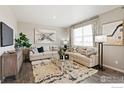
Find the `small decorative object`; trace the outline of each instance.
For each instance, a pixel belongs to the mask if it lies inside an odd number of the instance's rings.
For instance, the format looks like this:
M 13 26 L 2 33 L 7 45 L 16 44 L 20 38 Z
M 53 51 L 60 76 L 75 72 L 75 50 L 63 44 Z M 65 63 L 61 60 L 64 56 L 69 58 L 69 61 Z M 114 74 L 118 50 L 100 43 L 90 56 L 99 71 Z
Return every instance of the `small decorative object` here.
M 54 30 L 40 29 L 35 29 L 35 43 L 55 43 L 56 39 L 56 31 Z
M 69 59 L 69 54 L 65 54 L 65 59 Z

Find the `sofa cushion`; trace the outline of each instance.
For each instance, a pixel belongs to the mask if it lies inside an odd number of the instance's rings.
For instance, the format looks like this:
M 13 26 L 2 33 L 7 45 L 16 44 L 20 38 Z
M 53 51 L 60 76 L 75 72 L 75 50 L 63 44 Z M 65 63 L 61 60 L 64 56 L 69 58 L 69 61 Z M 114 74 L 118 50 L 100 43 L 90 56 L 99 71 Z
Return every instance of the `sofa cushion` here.
M 37 53 L 35 54 L 29 55 L 33 57 L 36 56 L 43 56 L 43 53 Z
M 55 58 L 59 58 L 58 52 L 56 51 L 47 51 L 45 52 L 33 54 L 30 54 L 30 60 L 32 61 L 33 60 L 37 60 L 50 58 L 55 57 Z
M 37 48 L 38 52 L 40 53 L 44 52 L 44 51 L 43 47 L 39 47 L 41 48 Z
M 60 49 L 56 46 L 52 46 L 52 51 L 58 51 Z
M 95 55 L 97 52 L 98 51 L 94 48 L 87 48 L 86 52 L 86 56 L 90 57 L 91 55 Z
M 91 61 L 90 60 L 90 58 L 84 55 L 82 55 L 79 53 L 74 53 L 69 56 L 74 57 L 72 58 L 76 61 L 77 60 L 81 60 L 87 62 Z
M 35 60 L 44 59 L 46 56 L 43 55 L 43 53 L 39 53 L 31 55 L 30 56 L 30 61 Z
M 50 47 L 48 46 L 43 46 L 44 51 L 49 51 L 50 49 Z
M 82 48 L 78 48 L 78 53 L 83 54 L 81 55 L 86 55 L 86 49 Z

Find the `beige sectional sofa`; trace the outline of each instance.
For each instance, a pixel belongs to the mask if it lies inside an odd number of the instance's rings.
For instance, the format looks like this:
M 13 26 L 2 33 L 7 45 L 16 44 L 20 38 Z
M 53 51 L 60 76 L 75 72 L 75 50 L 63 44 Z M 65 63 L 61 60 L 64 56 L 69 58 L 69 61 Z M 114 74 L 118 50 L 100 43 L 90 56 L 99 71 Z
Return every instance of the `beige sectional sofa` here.
M 98 60 L 97 49 L 95 48 L 84 48 L 86 49 L 82 48 L 78 47 L 79 48 L 74 48 L 70 50 L 67 52 L 65 53 L 69 55 L 69 60 L 72 60 L 84 65 L 88 67 L 93 67 L 97 65 L 98 65 Z M 48 50 L 41 53 L 35 52 L 37 53 L 32 53 L 30 50 L 30 61 L 40 60 L 54 58 L 60 59 L 59 58 L 58 50 L 57 49 L 53 50 L 55 49 L 50 50 L 52 49 L 46 49 Z
M 98 57 L 96 48 L 92 48 L 90 49 L 78 49 L 78 51 L 65 52 L 67 53 L 65 54 L 69 54 L 69 59 L 75 61 L 88 67 L 93 67 L 97 65 L 98 65 Z

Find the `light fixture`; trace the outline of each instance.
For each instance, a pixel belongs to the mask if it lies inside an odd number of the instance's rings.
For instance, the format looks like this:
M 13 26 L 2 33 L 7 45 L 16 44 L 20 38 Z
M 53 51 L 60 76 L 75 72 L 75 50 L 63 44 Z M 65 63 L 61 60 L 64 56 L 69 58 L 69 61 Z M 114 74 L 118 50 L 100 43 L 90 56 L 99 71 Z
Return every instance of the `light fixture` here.
M 99 43 L 100 42 L 104 43 L 107 42 L 107 35 L 98 35 L 100 36 L 95 36 L 95 42 Z
M 105 35 L 98 35 L 100 36 L 95 36 L 95 42 L 98 43 L 98 61 L 99 65 L 98 63 L 99 69 L 104 70 L 103 67 L 103 43 L 107 42 L 107 36 Z
M 56 19 L 56 16 L 52 16 L 52 19 Z
M 66 41 L 65 39 L 63 42 L 64 45 L 67 45 L 68 43 L 67 39 Z
M 68 44 L 68 40 L 62 40 L 62 42 L 64 46 L 65 52 L 67 50 Z

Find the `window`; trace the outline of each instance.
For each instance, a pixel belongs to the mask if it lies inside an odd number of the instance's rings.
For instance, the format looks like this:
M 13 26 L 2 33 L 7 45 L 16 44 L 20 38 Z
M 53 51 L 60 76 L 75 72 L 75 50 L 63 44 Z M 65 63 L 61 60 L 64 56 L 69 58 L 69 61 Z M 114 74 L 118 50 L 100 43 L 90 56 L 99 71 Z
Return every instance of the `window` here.
M 92 25 L 85 25 L 87 26 L 80 27 L 73 30 L 73 45 L 78 46 L 93 46 L 93 36 Z
M 78 46 L 82 46 L 82 41 L 83 43 L 82 39 L 82 35 L 83 37 L 82 32 L 82 27 L 80 28 L 74 29 L 74 34 L 73 32 L 74 38 L 74 45 Z

